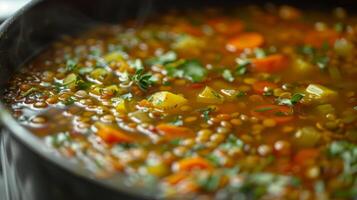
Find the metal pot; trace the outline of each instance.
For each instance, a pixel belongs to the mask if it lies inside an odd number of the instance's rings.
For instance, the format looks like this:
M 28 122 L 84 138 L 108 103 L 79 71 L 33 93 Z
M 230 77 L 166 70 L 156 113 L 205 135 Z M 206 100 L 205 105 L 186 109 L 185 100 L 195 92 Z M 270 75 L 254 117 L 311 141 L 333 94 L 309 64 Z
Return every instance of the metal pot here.
M 11 200 L 55 200 L 84 199 L 88 200 L 95 199 L 159 199 L 157 185 L 132 187 L 125 184 L 130 178 L 123 175 L 118 175 L 115 180 L 97 180 L 87 171 L 81 167 L 64 159 L 49 148 L 45 147 L 42 142 L 19 124 L 15 120 L 8 111 L 4 104 L 0 102 L 0 120 L 2 124 L 0 149 L 1 165 L 6 184 L 6 199 Z M 252 1 L 223 1 L 207 0 L 203 1 L 163 0 L 95 0 L 91 1 L 85 0 L 49 0 L 45 1 L 33 1 L 0 26 L 0 95 L 6 87 L 9 78 L 30 59 L 52 42 L 64 34 L 74 34 L 79 32 L 99 23 L 118 22 L 131 18 L 143 22 L 147 15 L 169 8 L 187 8 L 198 9 L 203 6 L 209 5 L 220 6 L 230 6 L 234 4 L 252 3 Z M 332 1 L 320 1 L 297 1 L 289 2 L 304 8 L 320 9 L 322 5 L 326 8 L 343 5 L 353 10 L 357 4 L 352 1 L 338 1 L 339 5 Z M 285 1 L 275 1 L 280 4 Z

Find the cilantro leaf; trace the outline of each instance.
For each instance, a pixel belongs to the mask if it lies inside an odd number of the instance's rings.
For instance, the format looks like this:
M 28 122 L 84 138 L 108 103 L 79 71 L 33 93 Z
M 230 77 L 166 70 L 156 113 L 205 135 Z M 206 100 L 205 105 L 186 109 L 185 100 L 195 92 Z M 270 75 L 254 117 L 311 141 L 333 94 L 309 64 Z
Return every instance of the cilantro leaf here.
M 143 90 L 147 90 L 150 87 L 155 83 L 155 79 L 154 78 L 151 74 L 147 73 L 144 74 L 143 72 L 144 70 L 142 69 L 140 69 L 136 71 L 135 76 L 134 74 L 131 78 L 134 83 L 138 86 L 139 86 L 139 88 Z
M 186 61 L 179 65 L 175 67 L 169 65 L 165 67 L 167 71 L 169 76 L 188 79 L 193 82 L 200 82 L 204 80 L 207 74 L 207 69 L 205 69 L 199 61 L 195 60 L 186 60 Z
M 285 105 L 292 106 L 298 103 L 304 96 L 304 94 L 299 93 L 295 93 L 291 98 L 291 99 L 282 98 L 284 99 L 278 99 L 279 104 L 281 105 Z
M 227 69 L 225 69 L 222 74 L 222 77 L 229 82 L 233 82 L 234 80 L 234 78 L 231 71 Z
M 147 61 L 148 64 L 153 65 L 164 65 L 174 61 L 177 59 L 177 54 L 173 51 L 168 51 L 168 52 L 157 57 L 152 58 Z
M 69 72 L 75 71 L 78 67 L 78 63 L 74 60 L 70 59 L 68 61 L 67 59 L 66 66 L 66 71 Z

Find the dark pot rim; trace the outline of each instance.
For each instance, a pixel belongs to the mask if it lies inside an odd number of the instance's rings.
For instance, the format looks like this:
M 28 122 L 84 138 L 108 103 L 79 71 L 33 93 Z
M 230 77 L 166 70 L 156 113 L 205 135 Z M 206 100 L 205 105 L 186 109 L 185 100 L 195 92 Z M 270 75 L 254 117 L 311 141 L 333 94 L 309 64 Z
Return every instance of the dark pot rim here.
M 9 131 L 11 135 L 15 136 L 15 138 L 27 147 L 37 155 L 44 159 L 43 161 L 47 161 L 64 170 L 77 178 L 79 178 L 107 189 L 126 194 L 135 197 L 142 199 L 149 199 L 154 197 L 153 192 L 149 193 L 148 188 L 142 188 L 130 186 L 123 183 L 126 181 L 115 182 L 115 184 L 107 180 L 97 179 L 93 174 L 93 173 L 86 169 L 82 166 L 77 163 L 69 162 L 66 158 L 55 153 L 54 150 L 44 144 L 42 140 L 34 135 L 28 130 L 25 127 L 21 126 L 8 110 L 7 106 L 2 101 L 0 97 L 0 127 Z M 0 25 L 0 40 L 5 40 L 7 32 L 16 21 L 18 19 L 27 12 L 29 12 L 33 7 L 47 1 L 41 0 L 34 0 L 27 4 L 19 10 L 12 16 L 5 21 Z M 120 178 L 124 179 L 129 177 L 123 173 Z

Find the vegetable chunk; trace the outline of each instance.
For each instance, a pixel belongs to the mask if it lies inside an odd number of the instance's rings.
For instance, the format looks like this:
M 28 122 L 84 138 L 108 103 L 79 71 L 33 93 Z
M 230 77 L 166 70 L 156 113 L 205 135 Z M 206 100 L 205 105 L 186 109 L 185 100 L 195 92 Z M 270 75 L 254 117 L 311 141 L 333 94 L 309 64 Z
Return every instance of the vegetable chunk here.
M 166 111 L 173 110 L 178 108 L 187 103 L 187 99 L 186 99 L 182 96 L 170 92 L 164 91 L 160 92 L 158 92 L 152 95 L 149 99 L 149 100 L 155 108 Z

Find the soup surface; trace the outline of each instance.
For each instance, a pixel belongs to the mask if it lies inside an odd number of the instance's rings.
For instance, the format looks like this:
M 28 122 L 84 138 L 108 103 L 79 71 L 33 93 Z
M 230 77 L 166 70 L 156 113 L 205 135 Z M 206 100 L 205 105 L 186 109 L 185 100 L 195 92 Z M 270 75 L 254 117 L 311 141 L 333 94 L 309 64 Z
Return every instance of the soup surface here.
M 355 19 L 340 8 L 324 13 L 306 12 L 287 6 L 261 8 L 251 6 L 226 10 L 211 9 L 181 12 L 173 11 L 159 17 L 154 17 L 140 24 L 130 21 L 117 25 L 102 25 L 78 36 L 66 36 L 37 57 L 12 79 L 4 97 L 17 120 L 43 140 L 44 144 L 54 149 L 63 156 L 82 164 L 96 176 L 104 179 L 120 173 L 138 177 L 137 181 L 150 184 L 152 180 L 160 185 L 163 197 L 193 198 L 196 194 L 204 199 L 349 199 L 357 197 L 357 50 L 357 24 Z

